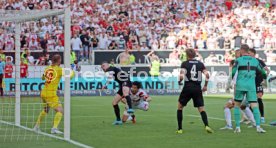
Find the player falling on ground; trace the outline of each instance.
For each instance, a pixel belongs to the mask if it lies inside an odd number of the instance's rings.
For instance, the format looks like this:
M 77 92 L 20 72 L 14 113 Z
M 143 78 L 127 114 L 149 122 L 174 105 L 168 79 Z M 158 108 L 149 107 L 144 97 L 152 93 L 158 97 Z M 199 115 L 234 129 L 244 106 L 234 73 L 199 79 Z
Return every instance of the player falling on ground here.
M 226 126 L 222 128 L 219 129 L 223 130 L 233 130 L 232 125 L 231 110 L 235 105 L 235 103 L 234 99 L 229 99 L 229 101 L 225 104 L 224 109 L 224 113 L 226 122 Z M 249 123 L 247 122 L 244 123 L 248 124 L 251 122 L 251 123 L 254 127 L 256 125 L 255 120 L 253 114 L 248 105 L 248 102 L 244 99 L 241 106 L 242 114 L 242 122 L 248 120 L 249 120 Z M 227 88 L 228 90 L 230 87 L 234 88 L 234 92 L 235 90 L 235 81 L 237 80 L 232 80 L 232 79 L 230 76 Z M 236 59 L 240 57 L 240 50 L 241 49 L 237 48 L 235 50 L 235 57 Z M 230 68 L 229 70 L 231 73 L 234 63 L 235 63 L 235 59 L 231 61 L 229 67 Z M 229 89 L 228 91 L 230 91 Z
M 103 71 L 108 73 L 108 79 L 105 86 L 104 85 L 103 89 L 107 89 L 107 85 L 111 82 L 110 81 L 114 79 L 118 84 L 119 82 L 119 89 L 113 100 L 112 104 L 114 109 L 114 111 L 116 118 L 115 123 L 114 121 L 113 125 L 122 125 L 122 121 L 120 115 L 120 110 L 118 104 L 123 98 L 125 98 L 128 106 L 129 108 L 127 111 L 127 113 L 132 114 L 134 113 L 134 110 L 132 108 L 132 104 L 130 94 L 130 90 L 131 84 L 130 79 L 128 74 L 120 69 L 109 65 L 109 63 L 105 62 L 103 62 L 101 66 L 101 67 L 103 70 Z
M 236 128 L 234 132 L 236 133 L 240 133 L 241 132 L 240 125 L 240 109 L 241 103 L 246 94 L 246 98 L 249 103 L 253 111 L 253 112 L 256 123 L 257 131 L 259 133 L 265 133 L 266 131 L 261 128 L 260 125 L 260 113 L 258 108 L 256 90 L 255 79 L 257 70 L 261 71 L 264 77 L 266 77 L 265 71 L 264 70 L 257 59 L 250 56 L 249 55 L 249 49 L 248 45 L 244 44 L 243 44 L 240 49 L 241 55 L 242 56 L 237 59 L 236 59 L 232 72 L 232 79 L 236 74 L 236 78 L 235 99 L 235 103 L 234 112 L 235 118 Z
M 59 101 L 59 99 L 57 95 L 57 92 L 61 77 L 63 76 L 63 72 L 61 66 L 60 68 L 61 60 L 61 56 L 57 54 L 52 57 L 52 65 L 47 67 L 44 71 L 44 73 L 41 80 L 45 80 L 45 85 L 41 92 L 41 97 L 42 101 L 44 104 L 44 108 L 41 112 L 37 120 L 34 130 L 38 132 L 40 131 L 39 127 L 43 119 L 48 113 L 50 108 L 54 109 L 56 113 L 54 119 L 53 128 L 52 126 L 51 133 L 54 134 L 62 134 L 62 132 L 58 130 L 58 126 L 62 118 L 63 114 L 63 108 Z M 72 72 L 71 77 L 71 78 L 74 76 Z
M 256 85 L 256 90 L 258 99 L 257 99 L 259 106 L 259 108 L 261 116 L 261 123 L 265 123 L 264 112 L 264 105 L 262 100 L 263 92 L 264 94 L 263 90 L 262 83 L 264 80 L 264 79 L 261 72 L 257 71 L 256 73 L 256 77 L 255 81 Z M 269 75 L 270 71 L 266 65 L 263 61 L 257 58 L 256 58 L 259 62 L 261 66 L 262 67 L 266 70 L 266 74 Z M 256 53 L 256 50 L 254 48 L 250 48 L 249 52 L 250 56 L 255 57 Z
M 149 107 L 149 103 L 151 100 L 151 99 L 147 93 L 142 89 L 142 84 L 140 82 L 136 81 L 132 83 L 131 92 L 131 97 L 133 109 L 137 109 L 145 111 L 148 111 Z M 136 123 L 136 118 L 134 114 L 132 115 L 128 114 L 126 109 L 126 111 L 124 111 L 124 115 L 123 116 L 122 121 L 125 122 L 128 120 L 134 122 L 132 123 Z M 128 109 L 128 107 L 125 108 Z M 125 104 L 125 101 L 124 102 Z
M 191 99 L 193 99 L 194 107 L 198 108 L 198 112 L 199 111 L 202 118 L 202 120 L 205 126 L 205 130 L 209 133 L 213 133 L 213 131 L 210 127 L 209 128 L 207 115 L 204 108 L 204 103 L 203 96 L 202 92 L 207 91 L 207 87 L 209 78 L 209 76 L 208 72 L 203 63 L 197 60 L 195 60 L 196 53 L 194 49 L 187 49 L 186 51 L 187 59 L 189 59 L 181 64 L 181 69 L 179 79 L 179 83 L 180 85 L 183 79 L 184 81 L 184 86 L 182 91 L 179 97 L 178 104 L 177 116 L 178 126 L 178 130 L 175 132 L 179 134 L 183 133 L 182 128 L 183 113 L 183 109 Z M 203 88 L 201 88 L 201 83 L 202 73 L 204 74 L 206 78 L 205 83 Z

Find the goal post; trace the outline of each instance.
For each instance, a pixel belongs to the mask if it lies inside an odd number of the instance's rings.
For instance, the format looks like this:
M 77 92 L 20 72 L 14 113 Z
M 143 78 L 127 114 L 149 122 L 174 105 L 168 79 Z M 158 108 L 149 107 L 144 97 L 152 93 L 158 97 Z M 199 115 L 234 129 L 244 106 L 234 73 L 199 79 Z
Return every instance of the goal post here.
M 70 132 L 71 118 L 70 120 L 71 115 L 71 111 L 70 107 L 71 103 L 70 86 L 70 77 L 70 73 L 65 77 L 64 100 L 64 136 L 65 140 L 70 140 Z M 65 40 L 67 43 L 65 44 L 64 59 L 64 65 L 66 69 L 70 69 L 70 58 L 67 57 L 71 57 L 70 54 L 70 50 L 68 49 L 72 48 L 70 46 L 71 30 L 70 27 L 71 19 L 70 14 L 70 10 L 68 7 L 65 11 L 64 22 L 65 35 Z
M 48 133 L 43 131 L 37 133 L 42 135 L 58 139 L 67 141 L 77 146 L 91 148 L 91 147 L 77 142 L 72 140 L 70 135 L 71 133 L 71 108 L 70 75 L 70 71 L 71 67 L 70 62 L 70 53 L 71 27 L 71 23 L 70 6 L 69 8 L 58 10 L 38 10 L 19 11 L 15 10 L 9 11 L 0 11 L 0 23 L 5 22 L 11 22 L 15 24 L 14 28 L 15 38 L 15 66 L 14 70 L 15 74 L 14 76 L 15 80 L 14 99 L 10 99 L 14 101 L 5 106 L 5 102 L 1 105 L 1 101 L 0 104 L 0 131 L 1 129 L 1 124 L 12 126 L 12 130 L 11 134 L 14 134 L 14 129 L 18 128 L 30 131 L 32 131 L 31 125 L 35 122 L 38 111 L 43 109 L 41 107 L 37 107 L 38 103 L 27 104 L 25 109 L 21 99 L 21 86 L 22 80 L 20 75 L 21 53 L 21 47 L 20 38 L 22 23 L 31 21 L 35 21 L 55 16 L 63 15 L 64 27 L 63 26 L 64 34 L 64 41 L 63 62 L 64 73 L 63 94 L 64 101 L 63 132 L 63 137 L 52 135 Z M 1 115 L 5 115 L 5 109 L 8 113 L 8 120 L 5 120 Z M 31 124 L 23 118 L 26 117 L 32 119 Z M 28 113 L 32 111 L 32 109 L 34 113 L 29 117 L 28 117 Z M 21 112 L 27 112 L 27 115 L 23 113 Z M 43 70 L 40 71 L 42 75 Z M 21 136 L 18 134 L 17 138 Z M 20 134 L 20 131 L 17 133 Z

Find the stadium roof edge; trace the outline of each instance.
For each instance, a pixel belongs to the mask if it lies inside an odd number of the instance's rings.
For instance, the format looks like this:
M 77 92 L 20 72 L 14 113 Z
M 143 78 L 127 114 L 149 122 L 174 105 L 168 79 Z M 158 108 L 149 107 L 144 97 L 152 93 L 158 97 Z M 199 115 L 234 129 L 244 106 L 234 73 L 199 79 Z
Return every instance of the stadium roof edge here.
M 27 21 L 32 21 L 37 20 L 48 17 L 55 15 L 61 15 L 65 13 L 65 9 L 61 9 L 63 10 L 47 10 L 37 11 L 29 10 L 25 11 L 9 10 L 0 11 L 0 22 L 10 22 L 21 23 Z

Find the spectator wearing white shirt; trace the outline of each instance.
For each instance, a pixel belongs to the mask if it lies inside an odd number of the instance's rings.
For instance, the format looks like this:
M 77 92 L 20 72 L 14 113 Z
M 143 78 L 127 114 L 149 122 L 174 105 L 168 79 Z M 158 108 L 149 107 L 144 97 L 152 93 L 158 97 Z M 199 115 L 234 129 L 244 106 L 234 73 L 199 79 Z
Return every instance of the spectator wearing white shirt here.
M 168 45 L 169 50 L 170 49 L 174 49 L 176 46 L 176 37 L 172 34 L 174 33 L 169 33 L 171 34 L 167 37 L 166 41 Z
M 62 46 L 62 42 L 60 40 L 55 48 L 55 51 L 64 51 L 64 46 Z
M 14 38 L 9 34 L 6 39 L 5 42 L 5 50 L 8 51 L 14 50 L 15 45 Z
M 38 43 L 35 38 L 32 38 L 29 43 L 28 46 L 29 50 L 38 50 Z
M 140 49 L 142 51 L 146 51 L 150 49 L 146 46 L 146 43 L 143 43 Z
M 98 49 L 103 50 L 107 50 L 108 44 L 108 40 L 107 35 L 103 32 L 102 31 L 99 37 Z
M 78 62 L 80 58 L 80 57 L 82 54 L 82 48 L 81 50 L 82 46 L 82 43 L 80 39 L 77 35 L 78 34 L 74 34 L 72 39 L 71 40 L 71 46 L 72 50 L 76 53 L 76 58 Z

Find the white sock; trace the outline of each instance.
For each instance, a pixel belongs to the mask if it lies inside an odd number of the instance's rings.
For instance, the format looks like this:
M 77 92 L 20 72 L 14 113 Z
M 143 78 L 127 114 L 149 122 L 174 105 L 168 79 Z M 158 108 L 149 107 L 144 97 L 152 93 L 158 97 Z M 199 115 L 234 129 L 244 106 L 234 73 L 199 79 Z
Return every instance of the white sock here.
M 132 115 L 131 117 L 130 114 L 127 120 L 128 121 L 132 121 L 133 117 L 132 119 Z
M 249 107 L 246 107 L 246 109 L 241 111 L 244 112 L 244 113 L 249 120 L 251 121 L 252 125 L 256 125 L 256 124 L 253 113 L 252 112 Z
M 246 114 L 244 110 L 241 110 L 242 112 L 241 111 L 242 115 L 242 120 L 244 121 L 245 120 L 249 120 L 249 119 Z
M 228 126 L 232 127 L 231 114 L 231 112 L 229 108 L 225 108 L 224 110 L 225 118 L 227 125 Z

